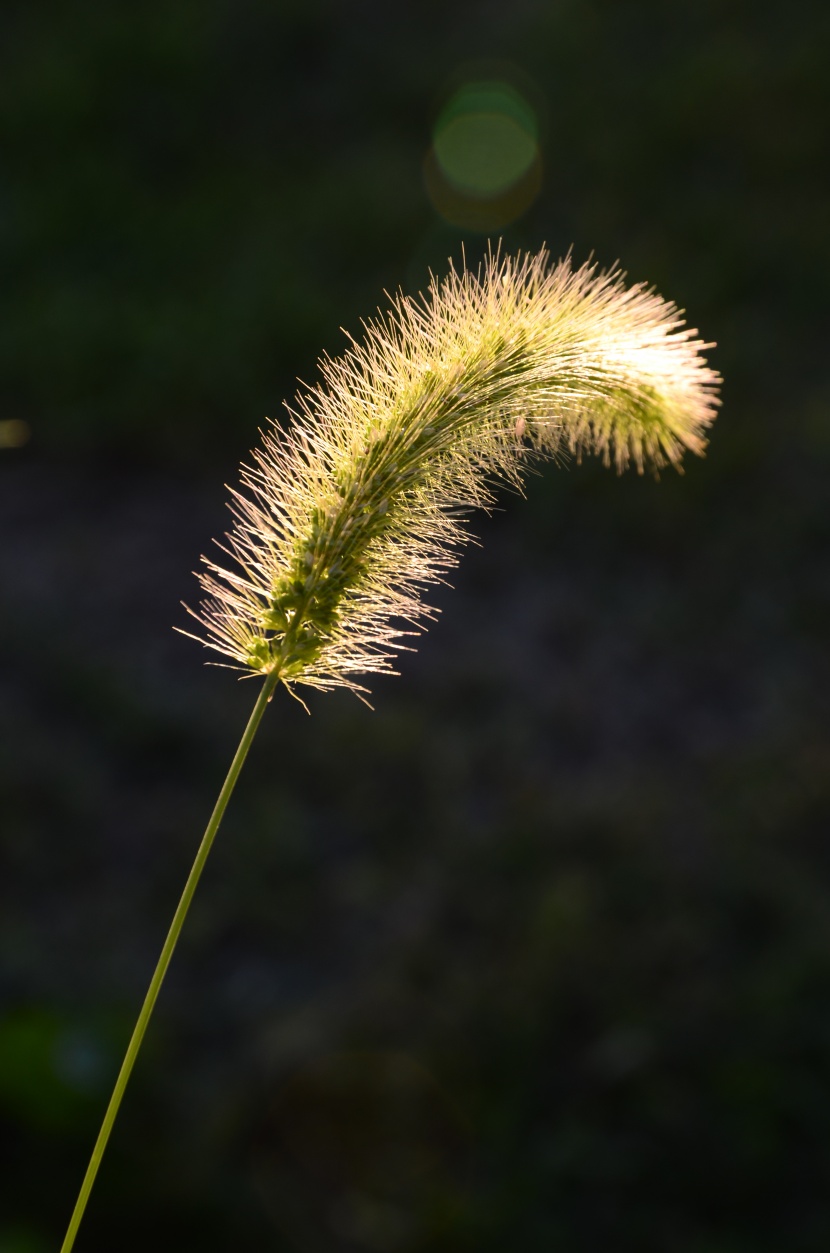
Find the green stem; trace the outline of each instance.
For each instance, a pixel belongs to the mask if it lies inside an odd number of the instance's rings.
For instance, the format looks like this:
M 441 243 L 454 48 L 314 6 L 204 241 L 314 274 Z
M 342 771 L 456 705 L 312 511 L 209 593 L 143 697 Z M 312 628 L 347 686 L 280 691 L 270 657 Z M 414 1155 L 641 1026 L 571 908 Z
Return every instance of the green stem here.
M 198 850 L 151 981 L 108 1105 L 83 1181 L 60 1253 L 70 1253 L 125 1090 L 185 919 L 216 834 L 266 706 L 278 681 L 278 676 L 272 672 L 266 678 L 231 765 Z

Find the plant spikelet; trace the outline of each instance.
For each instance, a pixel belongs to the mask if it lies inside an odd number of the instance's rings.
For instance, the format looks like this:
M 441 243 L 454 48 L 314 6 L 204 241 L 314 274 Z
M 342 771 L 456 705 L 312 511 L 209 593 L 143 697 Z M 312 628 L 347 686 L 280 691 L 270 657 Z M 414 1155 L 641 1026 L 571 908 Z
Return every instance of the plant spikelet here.
M 676 308 L 642 285 L 626 287 L 620 273 L 572 267 L 569 258 L 553 265 L 545 251 L 513 257 L 494 252 L 477 272 L 456 269 L 418 298 L 396 297 L 389 312 L 366 324 L 364 337 L 337 359 L 323 358 L 320 383 L 299 393 L 287 431 L 272 422 L 232 498 L 234 524 L 222 549 L 232 560 L 228 566 L 203 557 L 207 569 L 198 576 L 206 597 L 196 616 L 205 632 L 204 643 L 247 672 L 274 673 L 286 684 L 359 689 L 355 675 L 388 671 L 401 636 L 433 614 L 420 593 L 453 566 L 466 535 L 464 517 L 472 508 L 492 506 L 495 482 L 517 486 L 530 456 L 595 453 L 617 468 L 678 465 L 685 451 L 703 453 L 706 430 L 716 413 L 718 376 L 705 364 L 696 332 L 686 328 Z

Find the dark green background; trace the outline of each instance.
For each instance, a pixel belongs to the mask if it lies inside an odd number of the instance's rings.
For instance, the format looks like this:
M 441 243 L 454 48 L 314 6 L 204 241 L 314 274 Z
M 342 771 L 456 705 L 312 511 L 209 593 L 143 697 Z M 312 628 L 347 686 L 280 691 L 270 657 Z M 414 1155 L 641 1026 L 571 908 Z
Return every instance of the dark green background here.
M 312 699 L 312 718 L 284 696 L 273 703 L 211 860 L 81 1231 L 78 1253 L 203 1250 L 729 1253 L 802 1253 L 830 1248 L 830 744 L 828 701 L 830 390 L 828 379 L 830 10 L 822 0 L 528 0 L 406 4 L 155 0 L 127 5 L 5 4 L 0 20 L 0 418 L 27 422 L 29 443 L 0 451 L 0 789 L 0 1253 L 44 1253 L 58 1246 L 117 1065 L 195 846 L 254 695 L 169 629 L 197 595 L 190 569 L 227 523 L 224 482 L 322 350 L 337 352 L 390 287 L 416 288 L 463 240 L 429 205 L 421 168 L 446 85 L 467 65 L 497 58 L 533 81 L 543 126 L 543 188 L 534 206 L 505 232 L 505 243 L 615 261 L 690 311 L 726 381 L 708 458 L 655 482 L 594 467 L 549 468 L 478 530 L 435 625 L 393 678 L 374 685 L 374 714 L 343 693 Z

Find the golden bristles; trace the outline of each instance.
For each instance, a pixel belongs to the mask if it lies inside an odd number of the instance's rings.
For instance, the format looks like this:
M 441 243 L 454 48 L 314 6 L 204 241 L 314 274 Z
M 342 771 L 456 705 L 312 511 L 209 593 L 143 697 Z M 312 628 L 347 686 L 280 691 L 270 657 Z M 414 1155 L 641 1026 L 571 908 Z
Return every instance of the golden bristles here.
M 455 270 L 416 299 L 398 295 L 389 312 L 365 325 L 365 336 L 337 359 L 322 359 L 320 384 L 300 392 L 288 431 L 272 423 L 232 499 L 234 524 L 223 550 L 233 561 L 228 567 L 203 557 L 207 570 L 198 576 L 206 597 L 196 616 L 206 633 L 204 643 L 247 672 L 277 673 L 283 683 L 358 689 L 354 675 L 390 671 L 395 641 L 431 612 L 420 592 L 456 563 L 458 547 L 467 537 L 462 518 L 473 507 L 493 505 L 492 484 L 500 480 L 517 486 L 529 454 L 595 453 L 618 468 L 677 465 L 686 450 L 700 454 L 716 410 L 719 376 L 705 365 L 701 344 L 673 306 L 642 285 L 626 287 L 619 272 L 603 273 L 590 264 L 575 270 L 568 259 L 552 265 L 545 250 L 515 257 L 492 254 L 477 272 Z

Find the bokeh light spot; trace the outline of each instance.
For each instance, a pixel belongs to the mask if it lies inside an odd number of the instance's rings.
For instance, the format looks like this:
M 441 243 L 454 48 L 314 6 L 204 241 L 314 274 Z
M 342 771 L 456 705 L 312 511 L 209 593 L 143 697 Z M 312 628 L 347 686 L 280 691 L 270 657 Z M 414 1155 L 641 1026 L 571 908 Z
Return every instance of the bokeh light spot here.
M 446 178 L 458 189 L 482 197 L 492 197 L 506 190 L 525 174 L 537 156 L 537 125 L 532 109 L 511 86 L 500 83 L 467 84 L 455 94 L 438 119 L 434 135 L 434 150 L 437 161 Z
M 425 160 L 424 173 L 427 191 L 434 206 L 444 219 L 456 226 L 488 232 L 514 221 L 533 203 L 541 187 L 541 161 L 538 120 L 535 111 L 523 94 L 509 82 L 495 77 L 466 82 L 456 89 L 441 110 L 433 130 L 433 142 Z
M 28 423 L 20 419 L 5 419 L 0 421 L 0 448 L 15 448 L 20 447 L 27 443 L 30 437 L 31 433 Z

